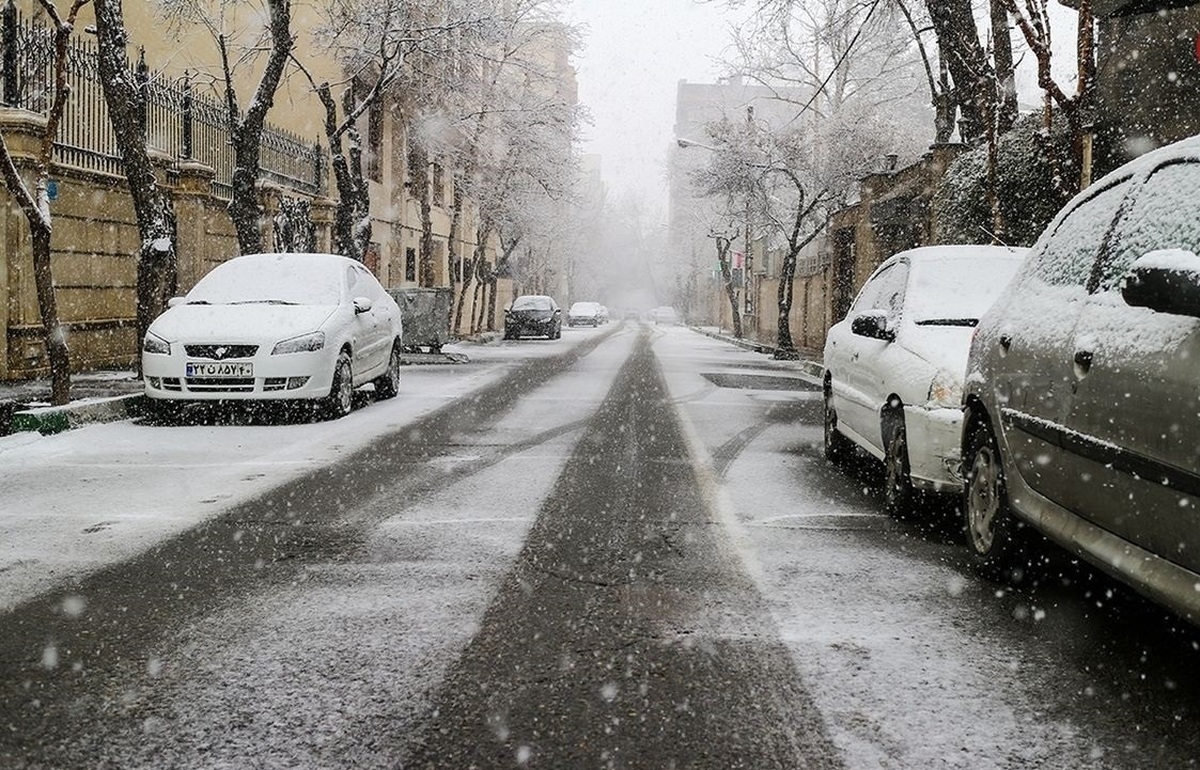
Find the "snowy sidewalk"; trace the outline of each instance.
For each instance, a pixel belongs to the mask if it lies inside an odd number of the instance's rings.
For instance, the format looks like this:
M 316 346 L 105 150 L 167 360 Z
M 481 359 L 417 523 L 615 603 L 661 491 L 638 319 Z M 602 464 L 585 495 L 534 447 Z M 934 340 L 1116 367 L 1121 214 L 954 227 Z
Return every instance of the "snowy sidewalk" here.
M 405 367 L 399 398 L 366 404 L 341 420 L 279 425 L 262 424 L 157 426 L 130 420 L 89 425 L 52 436 L 29 431 L 0 437 L 0 612 L 55 586 L 61 586 L 107 564 L 126 559 L 236 504 L 359 449 L 378 436 L 391 432 L 501 377 L 511 364 L 527 356 L 530 350 L 489 348 L 479 359 L 464 365 Z

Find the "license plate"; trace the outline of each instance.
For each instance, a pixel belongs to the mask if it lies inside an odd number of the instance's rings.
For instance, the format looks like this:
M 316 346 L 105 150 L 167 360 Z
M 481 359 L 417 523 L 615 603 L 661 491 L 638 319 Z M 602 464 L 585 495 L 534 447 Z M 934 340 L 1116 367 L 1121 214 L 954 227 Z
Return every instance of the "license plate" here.
M 187 362 L 186 367 L 186 376 L 190 378 L 253 378 L 253 362 Z

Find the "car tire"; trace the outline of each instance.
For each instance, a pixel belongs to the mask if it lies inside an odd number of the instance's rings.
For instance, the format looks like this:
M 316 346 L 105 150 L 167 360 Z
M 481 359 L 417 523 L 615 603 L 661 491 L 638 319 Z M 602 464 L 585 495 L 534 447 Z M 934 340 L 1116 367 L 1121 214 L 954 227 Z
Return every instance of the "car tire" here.
M 382 400 L 394 398 L 399 392 L 401 376 L 400 367 L 401 354 L 399 342 L 395 341 L 392 346 L 389 358 L 387 372 L 374 380 L 375 391 L 377 399 Z
M 824 454 L 827 460 L 835 464 L 842 464 L 848 457 L 851 449 L 850 440 L 836 430 L 837 416 L 832 404 L 832 395 L 827 386 L 824 401 Z
M 917 493 L 912 484 L 907 446 L 906 431 L 903 420 L 892 420 L 885 430 L 883 497 L 886 514 L 894 518 L 905 519 L 913 515 L 917 497 Z
M 986 419 L 976 422 L 969 430 L 964 448 L 963 465 L 965 475 L 962 506 L 967 544 L 976 565 L 983 572 L 993 578 L 1015 577 L 1013 567 L 1018 546 L 1017 539 L 1019 524 L 1011 512 L 1007 497 L 1002 461 L 993 429 Z
M 560 339 L 562 336 L 562 331 L 561 326 L 555 328 L 551 336 L 552 339 Z
M 352 408 L 353 392 L 353 385 L 350 355 L 346 351 L 342 351 L 337 358 L 334 369 L 330 392 L 325 401 L 324 408 L 325 415 L 329 419 L 338 419 L 349 414 Z

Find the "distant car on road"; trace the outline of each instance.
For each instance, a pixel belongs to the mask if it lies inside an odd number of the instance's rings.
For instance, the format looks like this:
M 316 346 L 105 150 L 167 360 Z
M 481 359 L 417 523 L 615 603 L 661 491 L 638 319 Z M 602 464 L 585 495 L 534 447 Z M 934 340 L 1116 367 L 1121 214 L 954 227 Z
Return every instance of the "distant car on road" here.
M 545 295 L 523 295 L 516 298 L 505 313 L 504 339 L 509 340 L 527 336 L 542 336 L 552 339 L 562 338 L 562 311 L 553 298 Z
M 351 412 L 353 389 L 372 382 L 379 398 L 395 397 L 400 383 L 401 314 L 397 304 L 362 263 L 332 254 L 282 254 L 241 255 L 215 267 L 185 296 L 171 300 L 169 309 L 152 322 L 143 340 L 141 353 L 145 394 L 153 410 L 192 402 L 305 400 L 321 404 L 328 417 L 339 417 Z
M 1028 526 L 1195 623 L 1200 623 L 1200 353 L 1200 153 L 1200 138 L 1191 138 L 1149 153 L 1110 173 L 1070 201 L 1046 229 L 1010 288 L 981 320 L 970 351 L 962 445 L 968 479 L 963 504 L 968 543 L 979 565 L 1002 576 L 1022 567 L 1019 531 Z
M 602 323 L 602 308 L 599 303 L 590 301 L 580 301 L 572 304 L 568 311 L 568 325 L 572 327 L 585 325 L 595 327 Z
M 1026 250 L 987 246 L 935 246 L 901 252 L 882 263 L 862 287 L 846 318 L 829 329 L 824 350 L 825 454 L 831 461 L 840 461 L 854 444 L 885 463 L 884 500 L 889 514 L 901 516 L 910 512 L 917 490 L 954 493 L 961 491 L 960 456 L 961 397 L 968 350 L 977 320 L 990 307 L 1018 269 Z

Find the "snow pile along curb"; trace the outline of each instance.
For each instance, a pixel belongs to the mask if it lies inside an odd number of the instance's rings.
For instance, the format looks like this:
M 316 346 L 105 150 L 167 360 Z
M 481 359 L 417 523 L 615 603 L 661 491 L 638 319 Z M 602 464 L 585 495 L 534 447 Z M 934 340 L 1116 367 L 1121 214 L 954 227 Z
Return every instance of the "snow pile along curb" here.
M 777 349 L 773 346 L 747 339 L 739 339 L 735 337 L 710 328 L 692 326 L 691 329 L 705 336 L 732 344 L 757 353 L 773 355 Z M 805 373 L 819 379 L 824 376 L 824 367 L 821 362 L 807 358 L 803 358 L 794 361 Z
M 140 415 L 142 394 L 125 395 L 84 401 L 64 406 L 48 406 L 25 409 L 13 413 L 9 428 L 10 432 L 37 431 L 43 434 L 55 433 L 89 423 L 117 421 Z

